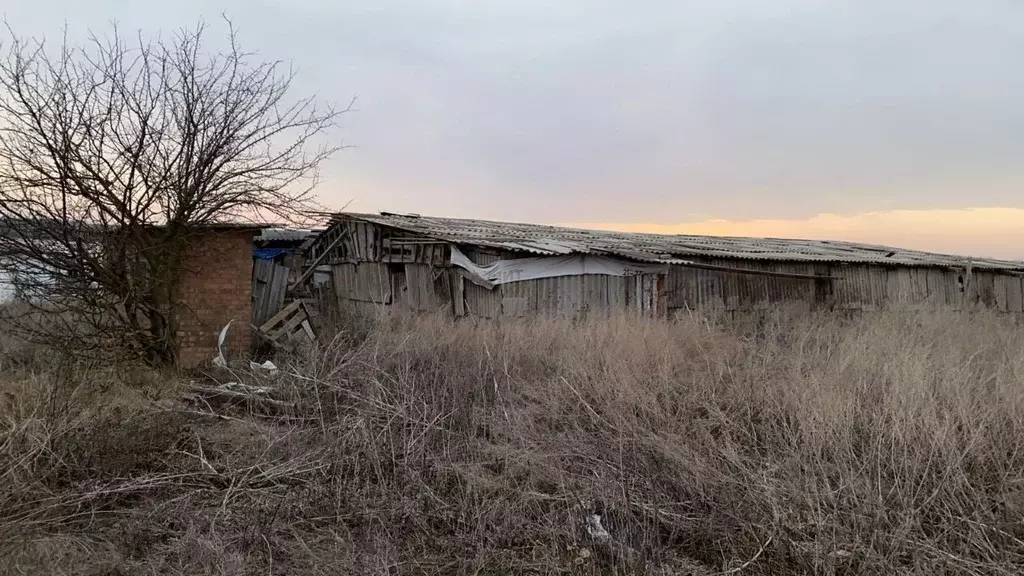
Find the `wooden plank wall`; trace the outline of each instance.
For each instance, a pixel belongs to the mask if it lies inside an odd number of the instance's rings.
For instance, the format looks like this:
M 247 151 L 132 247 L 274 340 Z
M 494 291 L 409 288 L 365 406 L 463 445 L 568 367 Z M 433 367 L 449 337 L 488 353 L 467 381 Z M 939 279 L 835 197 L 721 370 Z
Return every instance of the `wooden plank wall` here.
M 499 285 L 490 290 L 470 282 L 455 270 L 438 268 L 417 264 L 405 264 L 400 273 L 394 265 L 363 263 L 359 264 L 337 264 L 332 267 L 335 293 L 340 302 L 371 303 L 397 309 L 420 312 L 443 312 L 458 316 L 469 316 L 486 318 L 542 316 L 579 317 L 586 315 L 608 316 L 620 312 L 634 312 L 648 317 L 667 312 L 665 298 L 659 298 L 659 290 L 664 293 L 664 281 L 659 285 L 658 277 L 653 275 L 622 277 L 598 275 L 569 276 L 532 280 Z
M 635 278 L 598 275 L 581 275 L 530 280 L 500 285 L 491 290 L 478 286 L 460 276 L 452 281 L 461 282 L 465 300 L 465 315 L 491 318 L 499 316 L 520 317 L 543 315 L 576 317 L 586 314 L 609 315 L 618 311 L 625 311 L 636 307 L 644 288 L 637 289 Z M 501 254 L 488 250 L 465 250 L 466 256 L 476 264 L 484 265 L 492 263 L 502 258 Z M 639 307 L 651 315 L 665 310 L 665 302 L 659 307 L 657 301 Z M 656 298 L 656 280 L 649 280 L 649 299 Z
M 381 245 L 381 230 L 379 226 L 363 222 L 349 221 L 339 225 L 347 234 L 341 242 L 339 256 L 341 260 L 351 262 L 379 262 L 382 252 Z
M 654 316 L 666 312 L 666 302 L 659 298 L 660 291 L 664 293 L 664 281 L 659 285 L 658 275 L 649 275 L 623 277 L 599 275 L 566 276 L 523 281 L 500 285 L 489 291 L 465 281 L 467 297 L 467 314 L 476 315 L 467 294 L 480 290 L 491 293 L 490 299 L 497 296 L 500 306 L 484 309 L 489 316 L 523 317 L 536 315 L 569 317 L 598 316 L 604 317 L 623 312 L 631 312 L 647 316 Z
M 994 274 L 976 270 L 972 278 L 974 291 L 971 295 L 977 303 L 986 308 L 993 308 L 997 306 L 996 289 L 996 278 Z
M 449 310 L 454 316 L 499 317 L 521 317 L 533 315 L 577 316 L 588 314 L 608 315 L 620 311 L 632 311 L 651 316 L 681 309 L 757 310 L 781 303 L 855 310 L 876 310 L 889 306 L 912 307 L 946 306 L 956 309 L 978 306 L 1009 312 L 1024 312 L 1024 281 L 1021 277 L 975 270 L 968 279 L 963 271 L 933 268 L 887 267 L 874 265 L 721 260 L 709 259 L 706 263 L 719 266 L 837 278 L 807 279 L 747 274 L 674 266 L 659 284 L 657 276 L 621 277 L 593 275 L 560 277 L 505 284 L 490 290 L 467 281 L 456 269 L 446 267 L 448 250 L 435 243 L 391 243 L 400 236 L 372 225 L 352 222 L 352 235 L 345 252 L 377 260 L 333 265 L 335 290 L 339 298 L 390 305 L 418 311 Z M 465 250 L 466 256 L 481 266 L 499 260 L 503 255 L 489 249 Z M 259 298 L 271 298 L 268 290 L 255 287 Z
M 805 302 L 814 307 L 831 307 L 854 310 L 876 310 L 889 306 L 912 307 L 928 307 L 941 306 L 959 309 L 965 306 L 978 306 L 1009 312 L 1024 312 L 1024 279 L 1018 276 L 975 270 L 967 284 L 967 293 L 962 289 L 964 273 L 956 270 L 933 268 L 888 267 L 856 264 L 842 265 L 721 261 L 713 264 L 779 272 L 838 277 L 833 280 L 794 279 L 781 277 L 760 276 L 673 266 L 667 277 L 668 310 L 710 308 L 730 310 L 753 310 L 784 302 Z
M 1002 276 L 1006 285 L 1007 311 L 1014 312 L 1024 312 L 1024 283 L 1022 278 L 1014 277 Z
M 403 289 L 395 291 L 395 305 L 408 310 L 426 312 L 455 312 L 452 307 L 453 295 L 451 284 L 451 276 L 448 270 L 423 264 L 404 264 L 405 282 Z
M 496 287 L 494 291 L 500 295 L 500 315 L 510 317 L 522 317 L 535 314 L 538 310 L 538 281 L 521 281 Z
M 493 318 L 501 315 L 502 305 L 502 290 L 489 290 L 462 278 L 466 315 L 487 318 Z M 477 265 L 486 265 L 502 259 L 498 253 L 486 250 L 466 250 L 464 255 Z
M 667 306 L 669 310 L 709 308 L 731 310 L 740 310 L 764 308 L 776 303 L 789 302 L 812 302 L 818 297 L 828 297 L 830 289 L 827 285 L 823 288 L 815 285 L 821 281 L 760 275 L 742 274 L 677 266 L 671 268 L 667 276 L 666 286 Z M 759 270 L 813 275 L 815 271 L 814 265 L 792 264 L 768 264 L 761 262 L 728 263 L 722 262 L 711 262 L 716 265 L 749 268 Z
M 290 269 L 271 260 L 255 259 L 253 266 L 253 293 L 252 320 L 254 325 L 259 326 L 283 308 L 290 273 Z
M 327 257 L 326 262 L 330 264 L 368 262 L 403 263 L 420 263 L 441 267 L 446 266 L 449 259 L 448 247 L 446 243 L 431 240 L 400 230 L 353 220 L 340 222 L 325 234 L 325 242 L 340 234 L 343 238 Z
M 336 297 L 340 300 L 346 300 L 387 305 L 391 304 L 393 296 L 391 272 L 388 265 L 368 262 L 363 262 L 356 264 L 336 264 L 332 266 L 332 282 Z

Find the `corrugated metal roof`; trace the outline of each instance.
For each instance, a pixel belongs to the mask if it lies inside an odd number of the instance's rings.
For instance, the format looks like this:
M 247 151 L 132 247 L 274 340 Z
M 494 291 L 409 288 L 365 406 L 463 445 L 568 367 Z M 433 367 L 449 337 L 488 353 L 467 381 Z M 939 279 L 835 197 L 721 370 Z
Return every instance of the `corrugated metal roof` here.
M 319 234 L 324 229 L 306 229 L 284 228 L 270 228 L 262 230 L 259 236 L 256 237 L 257 241 L 271 242 L 276 241 L 302 241 Z
M 533 224 L 393 214 L 336 213 L 332 215 L 331 224 L 347 219 L 360 220 L 462 245 L 473 245 L 540 254 L 601 253 L 647 262 L 667 262 L 680 257 L 701 257 L 800 262 L 836 262 L 918 266 L 963 267 L 969 263 L 976 269 L 1024 271 L 1024 262 L 968 257 L 840 241 L 651 234 L 588 230 Z

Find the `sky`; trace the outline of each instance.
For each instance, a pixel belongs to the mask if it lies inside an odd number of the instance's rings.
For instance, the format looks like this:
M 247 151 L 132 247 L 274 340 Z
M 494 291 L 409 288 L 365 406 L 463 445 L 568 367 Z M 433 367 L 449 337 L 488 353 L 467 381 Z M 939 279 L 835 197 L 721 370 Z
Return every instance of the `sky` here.
M 334 138 L 348 146 L 324 165 L 319 197 L 328 206 L 643 231 L 844 239 L 974 255 L 1024 259 L 1024 65 L 1024 3 L 1012 0 L 914 0 L 888 1 L 734 0 L 519 0 L 515 1 L 451 0 L 236 0 L 159 2 L 34 0 L 0 8 L 9 25 L 21 35 L 57 37 L 66 22 L 72 38 L 107 30 L 111 19 L 123 28 L 156 35 L 206 19 L 214 46 L 226 29 L 217 19 L 223 12 L 238 26 L 241 45 L 265 58 L 293 62 L 299 70 L 294 92 L 343 105 L 357 98 Z

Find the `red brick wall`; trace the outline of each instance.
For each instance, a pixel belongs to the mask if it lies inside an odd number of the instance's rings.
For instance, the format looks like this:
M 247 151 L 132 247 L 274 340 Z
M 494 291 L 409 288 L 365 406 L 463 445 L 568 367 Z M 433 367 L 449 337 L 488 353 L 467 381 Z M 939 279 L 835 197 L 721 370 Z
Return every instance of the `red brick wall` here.
M 191 241 L 183 275 L 179 301 L 178 322 L 179 362 L 182 367 L 192 367 L 211 362 L 217 353 L 217 338 L 223 326 L 233 320 L 226 339 L 224 353 L 229 361 L 247 357 L 252 337 L 250 325 L 252 313 L 252 241 L 254 233 L 250 231 L 211 231 L 198 232 Z

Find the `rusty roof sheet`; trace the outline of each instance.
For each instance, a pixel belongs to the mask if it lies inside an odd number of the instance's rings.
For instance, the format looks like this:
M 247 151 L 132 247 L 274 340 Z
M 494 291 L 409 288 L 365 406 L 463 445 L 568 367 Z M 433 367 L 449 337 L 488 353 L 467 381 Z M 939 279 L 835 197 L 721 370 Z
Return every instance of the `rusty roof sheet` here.
M 803 262 L 837 262 L 913 266 L 964 267 L 969 263 L 975 269 L 1024 271 L 1024 262 L 960 256 L 840 241 L 654 234 L 589 230 L 532 224 L 383 213 L 379 214 L 337 213 L 331 216 L 331 224 L 347 219 L 367 222 L 461 245 L 473 245 L 548 255 L 579 253 L 609 254 L 639 261 L 668 263 L 680 257 L 694 257 Z

